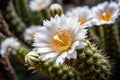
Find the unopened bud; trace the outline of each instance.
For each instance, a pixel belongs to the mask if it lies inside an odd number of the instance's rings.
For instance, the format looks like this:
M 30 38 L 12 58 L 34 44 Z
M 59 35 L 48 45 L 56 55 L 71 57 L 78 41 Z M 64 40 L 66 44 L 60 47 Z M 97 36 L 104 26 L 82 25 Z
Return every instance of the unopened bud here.
M 56 3 L 55 3 L 51 5 L 50 8 L 50 13 L 53 17 L 57 14 L 60 16 L 63 12 L 63 8 L 61 7 L 62 6 Z
M 39 58 L 38 60 L 39 54 L 36 53 L 32 51 L 28 53 L 25 57 L 25 63 L 30 66 L 34 66 L 35 64 L 35 63 L 39 62 Z

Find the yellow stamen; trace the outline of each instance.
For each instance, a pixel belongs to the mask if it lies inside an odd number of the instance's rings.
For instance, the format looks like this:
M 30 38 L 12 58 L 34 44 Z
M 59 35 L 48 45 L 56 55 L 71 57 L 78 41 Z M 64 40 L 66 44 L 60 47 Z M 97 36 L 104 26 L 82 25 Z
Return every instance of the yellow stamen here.
M 81 25 L 85 23 L 85 19 L 83 18 L 78 18 L 78 21 L 80 24 Z
M 54 38 L 52 39 L 60 41 L 61 43 L 66 44 L 61 40 L 60 39 L 58 35 L 56 35 L 52 37 Z
M 50 39 L 50 44 L 52 49 L 58 52 L 61 52 L 69 49 L 72 43 L 72 37 L 73 37 L 70 31 L 68 30 L 62 30 L 55 32 L 53 35 L 51 41 Z
M 106 12 L 104 12 L 99 14 L 99 18 L 100 20 L 109 21 L 111 19 L 112 15 L 112 13 L 108 11 Z

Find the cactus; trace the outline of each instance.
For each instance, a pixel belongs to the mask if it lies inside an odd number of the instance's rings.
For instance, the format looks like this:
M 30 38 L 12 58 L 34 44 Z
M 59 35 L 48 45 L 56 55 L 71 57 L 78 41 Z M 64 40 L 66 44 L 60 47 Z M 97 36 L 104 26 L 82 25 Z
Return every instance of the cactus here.
M 73 67 L 78 71 L 79 71 L 81 79 L 84 80 L 108 80 L 109 77 L 111 73 L 110 71 L 111 69 L 111 64 L 110 66 L 109 62 L 105 56 L 101 54 L 101 52 L 95 48 L 96 47 L 92 45 L 88 40 L 84 40 L 84 41 L 87 45 L 86 47 L 80 50 L 78 50 L 78 56 L 76 60 L 66 61 L 66 64 L 70 64 L 68 65 Z
M 120 15 L 119 18 L 118 18 L 116 23 L 118 30 L 119 40 L 120 42 Z
M 22 21 L 26 23 L 27 26 L 30 26 L 32 23 L 32 14 L 29 8 L 28 1 L 29 0 L 14 0 L 12 1 L 14 6 L 16 7 L 15 10 L 19 17 L 21 17 Z
M 38 57 L 41 55 L 31 52 L 29 53 L 25 56 L 25 60 L 26 64 L 31 68 L 28 69 L 32 69 L 36 71 L 34 72 L 38 71 L 36 72 L 42 73 L 47 76 L 50 77 L 50 80 L 81 80 L 79 75 L 78 72 L 73 69 L 73 68 L 66 65 L 64 65 L 56 66 L 53 62 L 43 61 L 39 61 Z
M 36 25 L 41 25 L 43 24 L 43 20 L 47 19 L 49 20 L 52 15 L 53 18 L 56 14 L 59 14 L 59 17 L 63 12 L 63 11 L 62 7 L 54 8 L 50 9 L 46 8 L 41 10 L 42 11 L 34 12 L 33 12 L 29 9 L 28 0 L 11 0 L 9 4 L 5 13 L 3 13 L 6 20 L 9 25 L 10 30 L 13 34 L 15 36 L 22 42 L 22 46 L 19 47 L 16 52 L 18 54 L 13 57 L 16 57 L 16 60 L 19 60 L 23 65 L 24 63 L 23 59 L 25 58 L 26 65 L 29 66 L 29 69 L 44 75 L 50 79 L 51 80 L 109 80 L 109 76 L 111 75 L 111 64 L 105 55 L 101 54 L 101 51 L 97 50 L 97 48 L 86 39 L 83 40 L 87 45 L 83 48 L 79 50 L 77 50 L 77 59 L 74 59 L 70 60 L 66 59 L 64 64 L 57 66 L 56 66 L 54 62 L 44 61 L 40 61 L 39 58 L 40 54 L 32 53 L 28 53 L 32 47 L 26 43 L 23 39 L 23 33 L 26 28 L 33 24 Z M 94 38 L 91 40 L 97 42 L 98 45 L 100 45 L 100 48 L 104 48 L 106 54 L 111 56 L 111 58 L 120 58 L 120 45 L 119 40 L 120 42 L 120 37 L 118 37 L 117 31 L 116 27 L 114 27 L 111 25 L 103 25 L 103 27 L 99 27 L 99 26 L 89 29 L 89 34 L 88 32 L 89 38 Z M 49 10 L 50 12 L 51 10 L 51 15 L 50 14 Z M 119 33 L 120 35 L 120 30 Z M 109 28 L 109 32 L 108 30 Z
M 12 2 L 10 2 L 8 7 L 7 8 L 6 13 L 7 13 L 9 14 L 4 14 L 6 19 L 10 22 L 7 22 L 10 24 L 9 27 L 12 32 L 19 38 L 22 39 L 22 35 L 21 35 L 25 29 L 26 28 L 26 24 L 22 21 L 20 17 L 17 16 L 19 15 L 17 15 L 13 6 Z
M 88 31 L 88 36 L 91 40 L 89 41 L 93 42 L 97 42 L 99 46 L 100 44 L 100 37 L 98 37 L 98 36 L 95 32 L 94 28 L 89 28 Z
M 117 26 L 113 24 L 109 25 L 103 25 L 103 31 L 104 35 L 102 39 L 104 39 L 104 43 L 103 41 L 105 50 L 109 56 L 112 56 L 110 57 L 115 59 L 116 58 L 120 58 L 120 43 L 118 33 Z

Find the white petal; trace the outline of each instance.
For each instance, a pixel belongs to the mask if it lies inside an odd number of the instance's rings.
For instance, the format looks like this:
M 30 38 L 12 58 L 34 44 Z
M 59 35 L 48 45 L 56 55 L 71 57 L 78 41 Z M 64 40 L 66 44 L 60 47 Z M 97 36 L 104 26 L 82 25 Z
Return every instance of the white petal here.
M 45 53 L 52 52 L 54 50 L 49 47 L 42 47 L 40 48 L 36 48 L 36 53 L 44 54 Z
M 86 46 L 87 44 L 81 41 L 79 42 L 79 46 L 76 47 L 76 49 L 80 49 Z
M 57 67 L 60 63 L 61 65 L 64 61 L 66 56 L 67 56 L 67 52 L 64 52 L 60 54 L 56 59 L 56 62 L 55 60 Z
M 70 54 L 74 52 L 77 45 L 78 46 L 79 45 L 79 41 L 75 41 L 72 45 L 71 49 L 68 51 L 68 54 Z
M 45 43 L 43 42 L 49 42 L 50 38 L 50 36 L 44 35 L 37 33 L 35 35 L 34 42 L 38 42 L 43 43 L 41 42 Z
M 35 43 L 31 46 L 40 47 L 49 47 L 51 45 L 47 43 Z
M 77 33 L 76 34 L 74 40 L 79 40 L 83 39 L 87 37 L 86 35 L 87 33 L 87 29 L 83 29 L 81 30 Z
M 71 54 L 69 54 L 70 56 L 70 58 L 76 59 L 77 57 L 77 51 L 75 51 Z
M 56 19 L 51 18 L 50 22 L 48 21 L 44 21 L 44 26 L 46 27 L 47 31 L 49 34 L 53 34 L 53 32 L 54 32 L 60 27 L 56 21 L 54 20 Z M 51 29 L 51 27 L 52 27 L 52 28 Z
M 44 54 L 39 57 L 39 59 L 43 61 L 49 59 L 54 58 L 55 59 L 58 54 L 57 52 L 54 52 L 50 53 Z

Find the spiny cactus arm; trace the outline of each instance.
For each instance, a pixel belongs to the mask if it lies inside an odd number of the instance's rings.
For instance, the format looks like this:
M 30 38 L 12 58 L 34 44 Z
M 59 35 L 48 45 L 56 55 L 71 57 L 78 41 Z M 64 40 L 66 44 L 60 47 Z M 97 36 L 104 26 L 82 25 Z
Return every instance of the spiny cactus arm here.
M 119 38 L 119 43 L 120 41 L 120 15 L 119 18 L 118 18 L 116 23 L 117 23 L 118 32 Z
M 81 80 L 79 75 L 77 71 L 76 71 L 71 67 L 63 64 L 63 65 L 56 66 L 55 63 L 46 61 L 41 61 L 37 58 L 41 55 L 31 52 L 29 53 L 25 56 L 25 61 L 26 63 L 29 67 L 29 69 L 34 69 L 35 71 L 36 73 L 36 71 L 45 75 L 49 77 L 50 79 L 51 80 Z
M 100 44 L 100 37 L 98 37 L 98 36 L 95 32 L 93 28 L 89 28 L 88 31 L 88 36 L 91 40 L 89 41 L 96 42 L 99 44 Z
M 104 44 L 106 53 L 113 58 L 120 58 L 120 44 L 119 39 L 117 26 L 113 24 L 109 25 L 103 25 L 103 30 L 104 34 L 103 39 L 104 37 Z
M 32 14 L 29 8 L 29 7 L 28 3 L 29 5 L 28 0 L 13 0 L 13 1 L 15 8 L 16 12 L 18 15 L 19 16 L 20 16 L 22 20 L 26 23 L 27 26 L 30 26 L 32 23 Z
M 81 79 L 84 80 L 108 80 L 108 76 L 109 77 L 111 73 L 110 74 L 111 66 L 107 59 L 104 55 L 100 54 L 100 50 L 99 52 L 88 40 L 83 40 L 87 45 L 86 47 L 80 50 L 78 50 L 78 52 L 77 59 L 75 60 L 68 61 L 67 59 L 66 64 L 67 64 L 73 67 L 78 71 L 79 71 Z
M 44 24 L 43 23 L 44 18 L 41 12 L 33 12 L 32 15 L 33 13 L 32 18 L 33 24 L 40 25 Z
M 23 35 L 22 35 L 24 31 L 26 28 L 25 22 L 24 24 L 23 22 L 18 16 L 16 13 L 14 8 L 12 2 L 10 2 L 8 7 L 7 8 L 7 9 L 4 15 L 6 19 L 6 21 L 7 21 L 9 25 L 10 31 L 14 33 L 15 37 L 16 36 L 21 40 L 23 40 Z M 6 15 L 6 13 L 7 13 L 7 14 Z
M 103 34 L 102 29 L 103 31 L 102 27 L 96 26 L 94 26 L 92 27 L 96 35 L 100 38 L 101 38 Z

